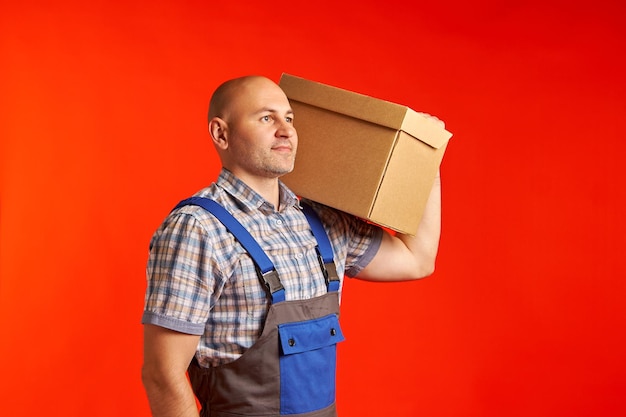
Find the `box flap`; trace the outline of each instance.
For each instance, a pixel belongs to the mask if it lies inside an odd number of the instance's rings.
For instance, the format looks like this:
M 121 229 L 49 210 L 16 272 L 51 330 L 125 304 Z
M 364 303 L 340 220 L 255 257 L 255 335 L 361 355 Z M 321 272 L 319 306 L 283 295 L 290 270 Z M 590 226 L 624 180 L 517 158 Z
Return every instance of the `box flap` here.
M 437 124 L 428 119 L 428 117 L 423 114 L 414 111 L 409 108 L 407 108 L 406 116 L 400 129 L 401 130 L 427 144 L 433 148 L 438 149 L 445 145 L 452 136 L 452 133 L 446 130 Z
M 449 140 L 452 134 L 439 126 L 432 123 L 423 115 L 414 111 L 408 107 L 339 88 L 308 80 L 288 74 L 283 72 L 279 84 L 289 99 L 359 119 L 390 128 L 404 131 L 414 137 L 434 148 L 438 149 Z

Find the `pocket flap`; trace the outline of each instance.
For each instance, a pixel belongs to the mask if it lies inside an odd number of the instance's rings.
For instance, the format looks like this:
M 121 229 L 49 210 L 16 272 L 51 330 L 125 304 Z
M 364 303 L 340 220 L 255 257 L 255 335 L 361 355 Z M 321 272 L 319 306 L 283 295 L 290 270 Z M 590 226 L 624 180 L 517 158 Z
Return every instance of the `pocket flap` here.
M 283 354 L 286 355 L 318 349 L 335 344 L 344 340 L 337 315 L 331 314 L 320 318 L 299 322 L 280 324 L 278 327 L 279 336 Z

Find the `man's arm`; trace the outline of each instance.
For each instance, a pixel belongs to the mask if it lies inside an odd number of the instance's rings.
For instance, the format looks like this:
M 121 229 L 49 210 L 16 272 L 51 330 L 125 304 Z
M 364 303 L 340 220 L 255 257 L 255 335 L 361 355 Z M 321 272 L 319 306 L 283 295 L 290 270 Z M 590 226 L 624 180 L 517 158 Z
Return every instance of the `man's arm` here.
M 144 362 L 142 370 L 142 379 L 153 416 L 158 417 L 192 417 L 199 416 L 193 392 L 186 376 L 186 372 L 196 350 L 200 336 L 185 334 L 154 325 L 146 324 L 144 328 Z
M 392 235 L 384 232 L 380 248 L 368 266 L 361 271 L 356 277 L 360 279 L 375 281 L 397 281 L 418 279 L 431 275 L 434 271 L 441 230 L 441 183 L 439 174 L 437 174 L 424 211 L 423 216 L 415 236 L 400 234 Z

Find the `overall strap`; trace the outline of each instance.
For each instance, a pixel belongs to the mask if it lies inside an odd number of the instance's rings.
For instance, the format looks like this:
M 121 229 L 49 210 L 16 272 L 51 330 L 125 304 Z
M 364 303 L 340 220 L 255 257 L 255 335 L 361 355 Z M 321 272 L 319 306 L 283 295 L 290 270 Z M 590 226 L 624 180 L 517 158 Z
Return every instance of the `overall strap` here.
M 334 255 L 331 243 L 320 219 L 316 212 L 306 203 L 301 202 L 301 206 L 318 244 L 316 248 L 320 262 L 320 265 L 323 271 L 328 289 L 328 291 L 338 291 L 340 282 L 334 261 Z
M 260 276 L 270 293 L 272 298 L 272 303 L 280 302 L 285 300 L 285 290 L 278 276 L 278 274 L 272 262 L 249 232 L 223 207 L 218 203 L 208 198 L 200 197 L 192 197 L 178 203 L 173 210 L 188 205 L 194 205 L 202 207 L 216 217 L 227 229 L 246 250 L 252 258 L 259 271 Z

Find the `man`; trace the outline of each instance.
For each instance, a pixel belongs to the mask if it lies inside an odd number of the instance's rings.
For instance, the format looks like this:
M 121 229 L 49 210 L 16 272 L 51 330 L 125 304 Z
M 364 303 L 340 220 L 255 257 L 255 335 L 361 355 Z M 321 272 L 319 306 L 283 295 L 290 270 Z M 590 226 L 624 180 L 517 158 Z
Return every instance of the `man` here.
M 298 142 L 293 113 L 287 98 L 278 85 L 265 77 L 251 76 L 227 81 L 214 92 L 209 107 L 209 133 L 223 165 L 218 181 L 173 210 L 152 238 L 147 272 L 148 282 L 144 315 L 144 361 L 142 376 L 153 416 L 198 416 L 194 393 L 202 404 L 202 416 L 269 415 L 334 416 L 334 345 L 342 339 L 336 318 L 338 312 L 338 285 L 344 274 L 366 280 L 386 281 L 419 279 L 433 273 L 440 232 L 440 181 L 436 179 L 416 236 L 392 235 L 373 225 L 316 203 L 302 204 L 278 178 L 293 170 Z M 224 220 L 204 205 L 208 198 L 216 202 L 235 219 Z M 235 233 L 233 223 L 241 224 L 260 249 L 244 247 L 247 239 Z M 320 247 L 331 246 L 330 260 L 320 261 Z M 265 254 L 273 271 L 260 271 Z M 323 225 L 321 233 L 311 234 L 316 224 Z M 193 385 L 193 390 L 186 377 L 187 369 Z

